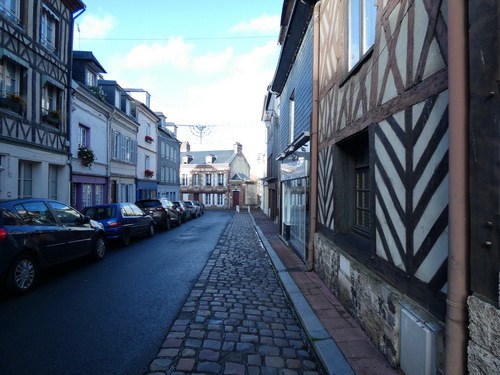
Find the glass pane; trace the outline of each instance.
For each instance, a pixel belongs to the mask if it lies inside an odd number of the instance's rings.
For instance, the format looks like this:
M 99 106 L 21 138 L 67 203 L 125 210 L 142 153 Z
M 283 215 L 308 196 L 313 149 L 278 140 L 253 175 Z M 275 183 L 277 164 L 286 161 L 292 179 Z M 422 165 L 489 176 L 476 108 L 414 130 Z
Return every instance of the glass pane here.
M 373 45 L 375 41 L 376 21 L 377 7 L 374 0 L 364 0 L 364 43 L 363 54 Z
M 57 202 L 49 202 L 55 211 L 57 216 L 61 222 L 61 223 L 66 224 L 70 224 L 81 223 L 81 216 L 77 211 L 70 207 L 64 204 Z
M 354 66 L 358 62 L 360 58 L 360 48 L 361 50 L 360 41 L 361 43 L 360 32 L 361 29 L 360 24 L 361 17 L 360 2 L 361 0 L 350 0 L 349 27 L 349 58 L 350 68 Z

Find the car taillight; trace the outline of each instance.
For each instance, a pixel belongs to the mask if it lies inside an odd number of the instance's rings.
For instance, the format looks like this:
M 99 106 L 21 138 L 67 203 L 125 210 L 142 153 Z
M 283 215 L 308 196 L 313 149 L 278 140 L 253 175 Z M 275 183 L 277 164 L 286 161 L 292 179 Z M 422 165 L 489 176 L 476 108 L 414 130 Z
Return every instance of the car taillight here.
M 159 211 L 164 211 L 164 208 L 162 207 L 156 207 L 156 210 Z
M 7 235 L 7 233 L 5 229 L 4 228 L 0 228 L 0 242 L 6 239 Z
M 112 222 L 114 223 L 109 223 L 107 227 L 110 228 L 117 228 L 122 226 L 122 223 L 120 222 Z

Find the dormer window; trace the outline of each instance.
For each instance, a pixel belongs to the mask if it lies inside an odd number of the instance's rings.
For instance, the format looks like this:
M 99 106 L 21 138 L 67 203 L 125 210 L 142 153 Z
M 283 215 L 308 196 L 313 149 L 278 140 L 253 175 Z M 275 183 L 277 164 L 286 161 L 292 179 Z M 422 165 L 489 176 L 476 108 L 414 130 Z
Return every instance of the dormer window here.
M 216 159 L 215 155 L 211 154 L 210 154 L 206 156 L 206 164 L 213 164 L 213 163 L 215 160 Z
M 86 71 L 85 82 L 87 86 L 89 86 L 93 87 L 97 86 L 97 74 L 88 69 Z
M 121 94 L 119 90 L 115 90 L 115 107 L 120 108 L 121 106 Z
M 187 155 L 182 157 L 182 164 L 189 164 L 193 159 L 194 158 L 190 155 Z

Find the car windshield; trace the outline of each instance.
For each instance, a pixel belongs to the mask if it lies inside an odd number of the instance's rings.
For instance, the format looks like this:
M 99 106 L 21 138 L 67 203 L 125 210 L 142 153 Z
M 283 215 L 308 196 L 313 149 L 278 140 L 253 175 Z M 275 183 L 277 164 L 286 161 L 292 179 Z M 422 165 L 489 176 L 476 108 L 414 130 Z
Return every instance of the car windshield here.
M 142 208 L 155 207 L 159 206 L 161 204 L 157 201 L 144 201 L 140 202 L 136 202 L 136 205 Z
M 90 217 L 91 219 L 95 220 L 99 220 L 108 219 L 116 216 L 116 207 L 114 206 L 103 206 L 101 207 L 90 207 L 86 208 L 83 210 L 83 214 Z

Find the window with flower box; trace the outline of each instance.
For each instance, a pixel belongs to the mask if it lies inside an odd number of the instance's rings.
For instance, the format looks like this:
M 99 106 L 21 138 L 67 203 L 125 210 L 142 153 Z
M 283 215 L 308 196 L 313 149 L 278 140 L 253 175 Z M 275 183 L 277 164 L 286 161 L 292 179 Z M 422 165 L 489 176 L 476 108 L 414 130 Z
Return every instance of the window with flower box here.
M 0 0 L 0 14 L 4 15 L 4 17 L 5 17 L 16 24 L 21 24 L 20 13 L 20 0 Z
M 61 109 L 62 93 L 60 89 L 54 85 L 50 83 L 46 82 L 42 89 L 42 119 L 44 123 L 57 127 L 59 127 L 61 122 Z
M 0 107 L 7 110 L 15 112 L 20 114 L 23 111 L 25 103 L 23 98 L 24 84 L 22 83 L 23 69 L 25 68 L 11 60 L 4 57 L 0 59 Z

